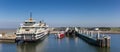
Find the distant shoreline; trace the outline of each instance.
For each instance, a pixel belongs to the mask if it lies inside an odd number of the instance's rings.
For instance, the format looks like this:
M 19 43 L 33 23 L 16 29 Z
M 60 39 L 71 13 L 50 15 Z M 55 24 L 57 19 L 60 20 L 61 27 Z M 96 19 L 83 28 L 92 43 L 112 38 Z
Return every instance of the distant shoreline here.
M 15 33 L 16 31 L 16 29 L 0 29 L 0 33 Z M 104 34 L 120 34 L 120 32 L 118 31 L 102 31 L 99 33 Z M 49 33 L 55 34 L 61 31 L 52 31 Z M 95 31 L 94 33 L 96 33 Z
M 106 34 L 120 34 L 120 32 L 114 31 L 103 31 L 99 33 Z

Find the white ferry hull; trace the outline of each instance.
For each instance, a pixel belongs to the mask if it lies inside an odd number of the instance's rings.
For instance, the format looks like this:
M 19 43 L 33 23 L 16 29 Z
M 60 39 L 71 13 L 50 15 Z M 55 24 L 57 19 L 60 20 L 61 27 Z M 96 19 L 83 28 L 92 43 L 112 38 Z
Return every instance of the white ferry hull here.
M 37 34 L 39 35 L 35 34 L 20 34 L 18 35 L 23 35 L 18 37 L 17 36 L 16 41 L 23 41 L 27 42 L 32 41 L 42 40 L 47 34 Z M 29 36 L 28 37 L 28 35 L 29 35 Z M 34 36 L 33 37 L 33 35 L 34 35 Z

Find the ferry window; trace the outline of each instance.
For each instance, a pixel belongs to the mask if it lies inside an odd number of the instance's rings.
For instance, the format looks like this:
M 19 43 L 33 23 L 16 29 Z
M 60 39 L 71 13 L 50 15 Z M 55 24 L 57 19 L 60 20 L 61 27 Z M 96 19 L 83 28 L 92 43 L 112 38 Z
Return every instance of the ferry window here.
M 29 31 L 29 29 L 24 30 L 27 31 Z
M 26 21 L 25 23 L 27 23 Z

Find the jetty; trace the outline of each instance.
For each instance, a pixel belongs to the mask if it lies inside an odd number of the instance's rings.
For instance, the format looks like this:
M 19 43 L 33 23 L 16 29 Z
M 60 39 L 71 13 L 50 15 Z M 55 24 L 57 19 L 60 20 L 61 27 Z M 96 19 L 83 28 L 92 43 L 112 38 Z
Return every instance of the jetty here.
M 16 36 L 17 35 L 13 34 L 1 33 L 0 36 L 0 42 L 7 42 L 14 43 L 16 38 Z
M 100 35 L 100 32 L 98 28 L 95 29 L 95 31 L 96 32 L 98 33 L 96 34 L 93 33 L 94 31 L 87 31 L 86 29 L 77 29 L 75 26 L 75 28 L 71 30 L 70 28 L 66 28 L 66 34 L 70 34 L 69 35 L 73 34 L 79 37 L 84 40 L 88 43 L 92 45 L 94 45 L 100 47 L 110 47 L 110 36 L 106 35 Z

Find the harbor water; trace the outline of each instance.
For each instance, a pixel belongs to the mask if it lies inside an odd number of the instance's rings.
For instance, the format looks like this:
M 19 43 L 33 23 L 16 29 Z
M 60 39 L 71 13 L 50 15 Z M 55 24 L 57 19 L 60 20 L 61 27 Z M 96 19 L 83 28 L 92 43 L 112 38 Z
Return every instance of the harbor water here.
M 110 48 L 102 48 L 88 44 L 88 43 L 78 37 L 73 36 L 75 37 L 66 37 L 62 39 L 57 39 L 55 35 L 51 34 L 44 39 L 44 40 L 36 42 L 30 43 L 26 43 L 17 45 L 16 43 L 0 43 L 0 52 L 120 52 L 120 40 L 119 42 L 120 38 L 120 34 L 106 34 L 109 35 L 111 36 L 111 39 Z

